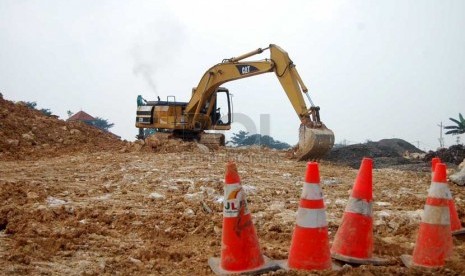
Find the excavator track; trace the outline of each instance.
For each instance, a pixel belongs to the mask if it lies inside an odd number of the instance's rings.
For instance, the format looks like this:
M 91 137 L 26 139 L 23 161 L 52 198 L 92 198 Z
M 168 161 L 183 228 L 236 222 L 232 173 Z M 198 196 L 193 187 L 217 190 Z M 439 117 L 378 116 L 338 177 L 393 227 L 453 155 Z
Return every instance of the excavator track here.
M 220 133 L 193 133 L 181 135 L 180 133 L 162 132 L 158 132 L 152 135 L 147 138 L 147 142 L 153 147 L 156 147 L 164 143 L 170 139 L 180 139 L 184 141 L 193 141 L 198 140 L 199 143 L 204 145 L 212 149 L 216 149 L 220 147 L 225 145 L 225 136 Z
M 299 141 L 297 151 L 295 152 L 295 156 L 299 161 L 310 160 L 317 160 L 321 158 L 325 155 L 330 151 L 334 144 L 334 135 L 333 131 L 327 128 L 324 124 L 319 128 L 309 128 L 302 124 L 299 129 Z

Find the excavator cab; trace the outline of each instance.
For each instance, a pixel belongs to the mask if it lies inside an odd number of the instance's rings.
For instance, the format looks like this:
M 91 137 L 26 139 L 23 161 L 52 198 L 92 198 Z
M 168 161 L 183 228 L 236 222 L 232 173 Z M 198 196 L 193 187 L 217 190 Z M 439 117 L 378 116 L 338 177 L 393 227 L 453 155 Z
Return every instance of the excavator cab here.
M 232 111 L 231 109 L 232 105 L 231 96 L 228 89 L 223 87 L 219 87 L 214 95 L 216 98 L 214 106 L 210 115 L 211 120 L 212 124 L 212 128 L 219 130 L 225 129 L 225 130 L 229 129 L 232 122 Z

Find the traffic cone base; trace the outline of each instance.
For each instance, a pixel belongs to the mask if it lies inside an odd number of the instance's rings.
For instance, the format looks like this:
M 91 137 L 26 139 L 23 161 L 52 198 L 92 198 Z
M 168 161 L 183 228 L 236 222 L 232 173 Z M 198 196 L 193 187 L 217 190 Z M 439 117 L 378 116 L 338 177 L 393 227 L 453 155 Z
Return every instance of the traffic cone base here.
M 345 263 L 358 264 L 362 265 L 369 264 L 377 266 L 388 265 L 386 264 L 391 264 L 393 261 L 386 259 L 375 257 L 368 258 L 364 259 L 347 256 L 342 255 L 335 253 L 334 252 L 331 256 L 336 260 L 341 261 Z
M 403 264 L 408 268 L 413 268 L 411 267 L 427 269 L 431 269 L 431 267 L 421 265 L 413 263 L 413 257 L 414 256 L 405 254 L 406 255 L 401 255 L 400 258 Z
M 400 260 L 401 258 L 402 263 L 408 268 L 411 268 L 413 263 L 412 264 L 412 259 L 413 259 L 411 255 L 401 255 Z
M 414 264 L 413 261 L 413 257 L 410 255 L 401 255 L 400 260 L 401 258 L 402 263 L 408 268 L 416 267 L 419 268 L 430 268 L 428 267 Z
M 291 269 L 288 264 L 288 260 L 279 260 L 275 261 L 280 268 L 285 270 L 287 271 L 294 270 L 294 268 Z M 342 266 L 334 262 L 331 262 L 331 267 L 327 269 L 329 270 L 330 269 L 333 271 L 337 271 L 342 269 Z
M 215 274 L 216 275 L 222 275 L 241 274 L 256 275 L 278 270 L 280 267 L 276 262 L 263 255 L 264 263 L 263 265 L 257 268 L 247 270 L 237 271 L 230 271 L 222 268 L 221 265 L 221 258 L 215 257 L 213 257 L 209 258 L 208 263 L 211 269 Z
M 452 235 L 455 236 L 461 235 L 465 234 L 465 228 L 461 228 L 461 229 L 453 231 L 452 230 Z
M 364 264 L 381 265 L 386 265 L 391 263 L 391 260 L 379 258 L 372 255 L 373 249 L 373 229 L 372 218 L 364 214 L 347 212 L 338 230 L 339 231 L 338 236 L 346 237 L 345 239 L 337 238 L 333 244 L 333 250 L 331 257 L 336 260 L 346 263 L 364 265 Z M 362 247 L 354 246 L 350 246 L 354 244 L 363 244 L 366 245 Z M 366 208 L 371 215 L 371 204 Z M 351 205 L 348 204 L 347 209 L 351 209 Z M 368 233 L 365 235 L 361 235 L 357 233 Z M 360 207 L 360 205 L 358 209 L 365 209 Z

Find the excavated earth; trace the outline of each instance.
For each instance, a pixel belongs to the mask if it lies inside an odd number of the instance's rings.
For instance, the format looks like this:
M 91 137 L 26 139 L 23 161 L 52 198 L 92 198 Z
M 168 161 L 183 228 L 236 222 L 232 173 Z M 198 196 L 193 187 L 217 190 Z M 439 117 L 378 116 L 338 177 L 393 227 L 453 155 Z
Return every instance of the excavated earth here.
M 54 118 L 46 119 L 35 113 L 33 123 L 44 122 L 34 130 L 32 125 L 16 131 L 5 126 L 6 116 L 15 117 L 12 112 L 6 114 L 1 106 L 2 126 L 0 166 L 0 274 L 15 275 L 33 274 L 56 275 L 142 275 L 213 275 L 206 261 L 212 256 L 220 256 L 224 165 L 229 160 L 236 161 L 248 201 L 263 253 L 272 259 L 286 259 L 289 248 L 305 171 L 305 163 L 289 159 L 286 152 L 255 148 L 247 149 L 222 148 L 213 152 L 194 143 L 173 142 L 151 149 L 141 143 L 124 142 L 106 133 L 90 130 L 86 126 L 72 125 Z M 374 255 L 390 259 L 392 263 L 386 266 L 346 266 L 340 271 L 314 272 L 321 275 L 464 275 L 465 239 L 454 237 L 454 252 L 443 268 L 429 271 L 413 268 L 408 269 L 401 264 L 399 255 L 412 253 L 431 177 L 431 173 L 423 170 L 399 170 L 391 168 L 378 168 L 375 161 L 374 178 Z M 320 164 L 321 183 L 325 199 L 330 241 L 334 238 L 357 173 L 357 169 L 323 160 Z M 465 188 L 450 185 L 460 217 L 465 224 Z M 267 275 L 306 275 L 306 272 L 288 272 L 280 270 Z M 70 129 L 78 129 L 85 138 L 71 139 L 80 133 Z M 47 128 L 51 136 L 42 136 L 40 131 Z M 59 129 L 63 130 L 62 137 L 53 135 Z M 65 145 L 60 139 L 73 141 Z M 31 141 L 29 131 L 36 138 Z M 49 146 L 42 147 L 46 140 Z
M 357 169 L 360 165 L 360 160 L 364 157 L 370 157 L 376 162 L 378 168 L 394 168 L 404 170 L 422 170 L 426 171 L 430 169 L 428 163 L 432 157 L 435 157 L 439 155 L 434 155 L 428 159 L 421 157 L 425 156 L 424 152 L 402 139 L 392 138 L 394 139 L 385 139 L 375 142 L 371 141 L 363 144 L 356 144 L 338 147 L 333 148 L 323 159 L 339 165 L 346 165 Z M 449 162 L 449 159 L 443 159 L 445 162 Z

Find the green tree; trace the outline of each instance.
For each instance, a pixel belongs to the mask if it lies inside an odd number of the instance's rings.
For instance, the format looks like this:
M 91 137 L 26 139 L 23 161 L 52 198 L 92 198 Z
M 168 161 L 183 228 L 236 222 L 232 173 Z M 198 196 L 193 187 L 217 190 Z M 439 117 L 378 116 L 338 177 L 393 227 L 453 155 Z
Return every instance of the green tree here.
M 45 109 L 43 108 L 39 110 L 45 115 L 50 117 L 51 115 L 52 117 L 52 111 L 51 113 L 50 109 Z
M 99 118 L 101 117 L 96 117 L 94 121 L 85 122 L 87 123 L 102 130 L 107 131 L 114 126 L 114 123 L 109 123 L 107 119 Z
M 455 125 L 445 126 L 444 129 L 448 129 L 450 131 L 448 131 L 444 134 L 448 134 L 457 135 L 465 133 L 465 122 L 464 118 L 460 112 L 458 120 L 453 118 L 448 118 L 453 122 L 457 125 Z
M 251 134 L 253 135 L 248 135 L 241 141 L 240 146 L 260 145 L 260 141 L 261 135 L 257 134 Z
M 28 108 L 32 109 L 36 109 L 37 103 L 35 102 L 31 102 L 27 101 L 29 102 L 24 102 L 24 103 Z
M 275 140 L 270 136 L 266 135 L 256 134 L 249 135 L 248 132 L 242 131 L 238 132 L 240 133 L 235 133 L 231 139 L 231 143 L 237 146 L 242 146 L 259 145 L 275 149 L 286 149 L 292 147 L 288 144 L 277 140 Z
M 240 146 L 241 145 L 243 140 L 247 137 L 249 133 L 241 130 L 237 133 L 234 133 L 232 137 L 230 142 L 234 145 L 236 146 Z
M 48 109 L 43 108 L 41 109 L 37 109 L 37 103 L 35 102 L 24 102 L 26 106 L 30 108 L 31 109 L 39 110 L 41 112 L 45 115 L 47 116 L 51 116 L 52 114 L 52 112 Z

